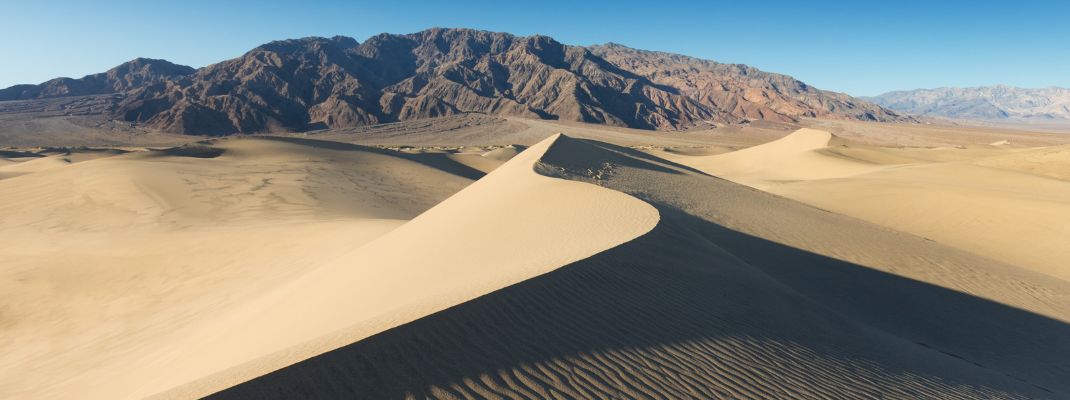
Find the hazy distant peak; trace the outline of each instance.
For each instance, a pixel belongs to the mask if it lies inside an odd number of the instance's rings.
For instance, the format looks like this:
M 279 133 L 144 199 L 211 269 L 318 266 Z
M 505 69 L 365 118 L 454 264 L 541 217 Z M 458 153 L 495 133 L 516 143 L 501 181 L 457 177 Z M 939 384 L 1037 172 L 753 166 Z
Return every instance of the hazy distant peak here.
M 1042 88 L 1021 88 L 1004 84 L 990 86 L 970 87 L 947 87 L 889 92 L 869 99 L 883 106 L 906 113 L 964 119 L 1000 120 L 1006 119 L 1041 120 L 1070 120 L 1070 89 L 1053 86 Z

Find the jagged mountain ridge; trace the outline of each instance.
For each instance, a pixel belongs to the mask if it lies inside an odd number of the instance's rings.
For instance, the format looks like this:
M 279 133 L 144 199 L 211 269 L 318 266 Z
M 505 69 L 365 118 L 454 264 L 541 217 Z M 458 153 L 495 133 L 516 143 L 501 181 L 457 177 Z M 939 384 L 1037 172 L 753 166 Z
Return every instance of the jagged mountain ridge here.
M 138 58 L 122 64 L 105 72 L 89 75 L 79 79 L 67 78 L 58 78 L 36 85 L 17 85 L 4 89 L 0 89 L 0 101 L 37 99 L 74 96 L 120 93 L 162 81 L 180 78 L 195 73 L 195 69 L 191 67 L 172 63 L 165 60 L 142 58 Z
M 1058 87 L 1032 89 L 1001 85 L 964 88 L 950 87 L 891 92 L 867 99 L 888 108 L 906 113 L 964 119 L 998 120 L 1011 119 L 1036 120 L 1070 120 L 1070 89 Z
M 143 79 L 140 84 L 122 88 L 123 95 L 110 110 L 112 118 L 138 122 L 168 132 L 206 134 L 254 133 L 344 127 L 474 112 L 508 116 L 579 121 L 647 129 L 680 130 L 711 123 L 736 123 L 757 119 L 793 122 L 802 117 L 846 118 L 885 121 L 911 120 L 906 117 L 846 95 L 818 90 L 787 76 L 767 73 L 742 65 L 723 64 L 676 55 L 636 50 L 613 44 L 587 47 L 565 45 L 545 36 L 518 37 L 510 34 L 463 29 L 435 28 L 407 35 L 380 34 L 360 43 L 349 37 L 291 39 L 273 42 L 258 47 L 237 58 L 162 79 Z
M 727 64 L 670 53 L 634 49 L 615 43 L 587 47 L 591 52 L 624 69 L 650 79 L 654 83 L 678 89 L 682 95 L 700 104 L 711 106 L 717 120 L 735 122 L 746 119 L 759 119 L 792 122 L 801 117 L 843 117 L 865 120 L 894 120 L 897 116 L 891 115 L 880 107 L 844 94 L 817 89 L 786 75 L 765 72 L 743 64 Z

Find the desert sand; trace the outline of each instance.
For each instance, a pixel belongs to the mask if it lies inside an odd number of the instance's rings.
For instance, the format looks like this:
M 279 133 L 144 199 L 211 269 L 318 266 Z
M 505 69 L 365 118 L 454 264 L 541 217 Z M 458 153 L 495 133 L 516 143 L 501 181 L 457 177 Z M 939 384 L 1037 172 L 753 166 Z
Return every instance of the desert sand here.
M 1064 268 L 1069 231 L 1051 221 L 1069 217 L 1062 138 L 988 131 L 954 135 L 958 128 L 913 131 L 910 145 L 889 143 L 888 125 L 862 126 L 814 121 L 799 131 L 773 126 L 668 135 L 629 129 L 509 118 L 480 123 L 457 118 L 283 137 L 232 138 L 159 149 L 54 153 L 24 149 L 4 150 L 0 179 L 0 292 L 0 396 L 7 398 L 612 398 L 1066 398 L 1070 393 L 1070 282 Z
M 114 363 L 125 354 L 198 319 L 282 284 L 310 269 L 394 228 L 471 183 L 471 179 L 408 159 L 346 144 L 330 149 L 318 142 L 252 139 L 225 141 L 217 145 L 224 152 L 216 158 L 196 158 L 196 151 L 140 152 L 86 161 L 1 180 L 0 200 L 2 233 L 4 311 L 2 392 L 13 397 L 72 397 L 72 391 L 47 394 L 60 383 L 108 365 L 134 370 Z
M 855 217 L 1069 281 L 1070 269 L 1066 268 L 1070 255 L 1070 225 L 1053 222 L 1070 220 L 1070 147 L 1064 145 L 1041 147 L 1008 147 L 1007 143 L 953 147 L 919 148 L 886 148 L 852 143 L 815 129 L 802 129 L 782 139 L 731 153 L 699 157 L 675 156 L 671 159 L 709 173 L 835 212 Z

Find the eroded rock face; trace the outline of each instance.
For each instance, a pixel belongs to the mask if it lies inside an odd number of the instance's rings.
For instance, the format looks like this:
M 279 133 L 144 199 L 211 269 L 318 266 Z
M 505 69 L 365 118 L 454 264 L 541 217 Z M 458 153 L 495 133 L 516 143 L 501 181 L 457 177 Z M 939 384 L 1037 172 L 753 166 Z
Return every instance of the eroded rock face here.
M 677 130 L 715 122 L 742 122 L 748 120 L 794 121 L 803 116 L 891 121 L 905 118 L 875 105 L 841 94 L 817 90 L 787 76 L 766 73 L 744 65 L 730 65 L 665 53 L 641 51 L 614 44 L 589 47 L 567 46 L 545 36 L 518 37 L 509 34 L 462 29 L 434 29 L 406 35 L 380 34 L 362 43 L 347 37 L 297 39 L 272 42 L 253 49 L 240 57 L 214 64 L 194 72 L 155 79 L 128 73 L 113 81 L 112 89 L 126 93 L 113 109 L 114 117 L 177 133 L 216 134 L 249 133 L 344 127 L 474 112 L 506 116 L 569 120 L 648 129 Z
M 682 117 L 684 125 L 695 123 L 694 117 L 708 113 L 716 122 L 739 122 L 750 120 L 794 121 L 801 117 L 815 117 L 886 121 L 909 120 L 909 118 L 867 102 L 843 94 L 816 89 L 789 76 L 765 72 L 742 64 L 726 64 L 674 54 L 633 49 L 620 45 L 612 43 L 588 47 L 590 51 L 622 69 L 646 78 L 655 84 L 675 89 L 680 96 L 691 101 L 698 110 L 686 109 Z M 675 97 L 651 97 L 667 103 L 686 104 Z
M 106 72 L 86 76 L 80 79 L 66 78 L 58 78 L 36 85 L 18 85 L 0 90 L 0 101 L 13 100 L 22 100 L 119 93 L 156 83 L 180 78 L 194 73 L 195 69 L 187 66 L 179 65 L 163 60 L 139 58 L 124 63 Z

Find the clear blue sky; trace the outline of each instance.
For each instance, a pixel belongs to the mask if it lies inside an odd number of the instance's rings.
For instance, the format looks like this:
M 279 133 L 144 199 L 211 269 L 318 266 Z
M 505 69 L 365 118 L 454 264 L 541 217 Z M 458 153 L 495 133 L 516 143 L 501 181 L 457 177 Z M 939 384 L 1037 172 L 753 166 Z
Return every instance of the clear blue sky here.
M 467 27 L 525 35 L 537 33 L 551 36 L 565 43 L 583 45 L 612 41 L 638 48 L 669 51 L 723 62 L 744 63 L 769 71 L 789 74 L 816 87 L 860 95 L 872 95 L 895 89 L 947 86 L 972 86 L 1002 83 L 1025 87 L 1070 86 L 1070 1 L 911 1 L 617 1 L 389 1 L 128 1 L 108 0 L 92 1 L 4 0 L 0 5 L 0 55 L 0 88 L 19 83 L 37 83 L 56 76 L 82 77 L 140 56 L 165 59 L 197 67 L 237 56 L 254 47 L 271 40 L 296 37 L 346 35 L 361 41 L 377 32 L 408 33 L 431 27 Z

